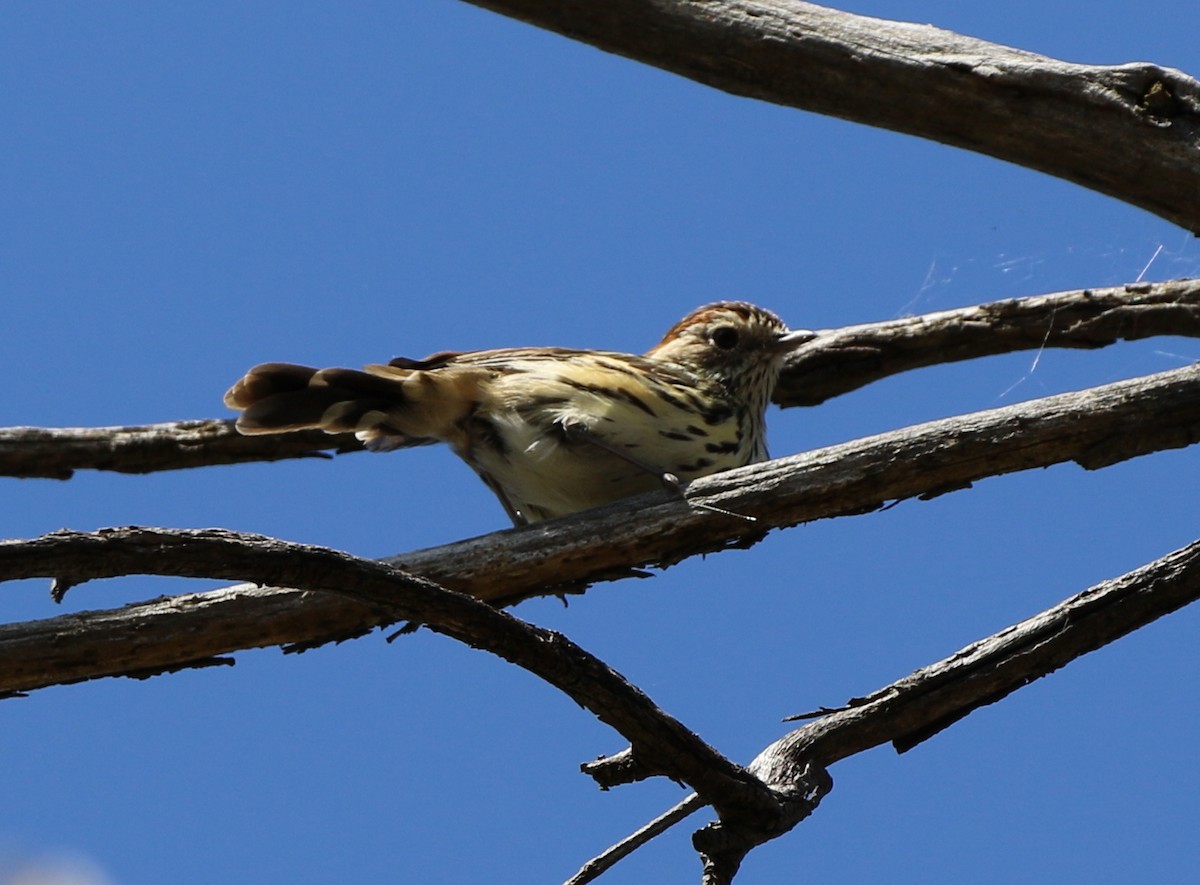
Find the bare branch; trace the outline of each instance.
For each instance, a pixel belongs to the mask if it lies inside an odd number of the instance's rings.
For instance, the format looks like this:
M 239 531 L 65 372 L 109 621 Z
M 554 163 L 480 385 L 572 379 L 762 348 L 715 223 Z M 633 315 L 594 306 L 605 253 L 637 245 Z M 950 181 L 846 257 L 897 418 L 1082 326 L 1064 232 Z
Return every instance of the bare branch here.
M 922 669 L 788 735 L 766 748 L 748 768 L 779 792 L 807 783 L 813 766 L 820 769 L 889 740 L 901 753 L 983 706 L 994 703 L 1027 684 L 1200 598 L 1200 541 L 1124 575 L 1099 584 L 1046 611 L 970 645 L 947 658 Z M 727 829 L 724 821 L 704 828 L 715 833 Z M 741 826 L 735 837 L 742 840 L 753 833 Z M 744 846 L 746 851 L 765 840 L 750 838 Z
M 902 132 L 978 152 L 1054 175 L 1138 206 L 1192 231 L 1200 231 L 1200 208 L 1193 196 L 1200 192 L 1200 82 L 1177 70 L 1146 63 L 1105 66 L 1073 64 L 932 27 L 860 16 L 793 0 L 613 0 L 603 3 L 565 3 L 548 0 L 468 0 L 475 4 L 731 93 Z
M 389 618 L 416 622 L 521 666 L 556 687 L 632 741 L 636 755 L 663 775 L 689 783 L 706 801 L 741 816 L 770 820 L 777 816 L 775 797 L 746 771 L 723 757 L 605 664 L 561 634 L 529 624 L 466 595 L 456 593 L 385 563 L 366 560 L 326 548 L 216 529 L 188 530 L 122 528 L 93 533 L 61 531 L 31 541 L 3 545 L 6 562 L 16 559 L 34 567 L 34 573 L 56 577 L 62 588 L 97 578 L 136 574 L 251 580 L 259 584 L 281 583 L 305 590 L 343 596 L 386 613 Z
M 756 517 L 756 524 L 716 514 L 659 492 L 588 512 L 395 557 L 391 564 L 495 604 L 508 604 L 530 596 L 578 592 L 592 582 L 629 576 L 644 565 L 667 566 L 694 554 L 753 544 L 767 530 L 821 518 L 870 511 L 889 501 L 935 495 L 967 486 L 980 478 L 1072 460 L 1090 470 L 1153 451 L 1186 446 L 1200 439 L 1200 367 L 1187 368 L 916 426 L 704 478 L 689 486 L 688 499 Z M 361 634 L 392 619 L 385 613 L 353 602 L 272 587 L 238 586 L 120 608 L 0 627 L 0 692 L 13 692 L 110 675 L 142 674 L 203 662 L 238 649 L 278 645 L 302 648 Z M 0 542 L 0 581 L 43 575 L 72 577 L 71 561 L 47 554 L 33 541 Z
M 1200 337 L 1200 280 L 1193 279 L 1079 290 L 1002 301 L 826 331 L 817 340 L 797 350 L 788 361 L 774 399 L 783 407 L 814 405 L 886 377 L 914 369 L 1018 351 L 1051 348 L 1098 349 L 1115 343 L 1168 335 Z
M 1200 279 L 1072 291 L 1016 299 L 821 332 L 821 337 L 797 350 L 786 366 L 775 399 L 782 406 L 813 405 L 894 374 L 927 366 L 1040 347 L 1097 348 L 1121 341 L 1168 335 L 1200 337 Z M 24 427 L 0 429 L 0 476 L 68 479 L 78 468 L 137 473 L 235 463 L 324 456 L 323 451 L 344 453 L 363 449 L 352 435 L 329 436 L 317 431 L 248 437 L 236 433 L 232 421 L 202 420 L 134 427 L 41 429 Z
M 1126 574 L 1094 586 L 1041 613 L 968 646 L 862 698 L 854 698 L 842 709 L 825 715 L 769 745 L 748 768 L 781 795 L 812 788 L 813 774 L 851 756 L 889 741 L 902 753 L 980 708 L 996 702 L 1028 684 L 1200 598 L 1200 540 Z M 730 816 L 705 827 L 695 835 L 699 850 L 724 854 L 714 861 L 714 877 L 735 868 L 748 851 L 783 832 L 758 830 Z M 572 882 L 587 882 L 612 865 L 675 822 L 697 809 L 701 801 L 693 795 L 584 867 Z M 588 771 L 605 785 L 617 782 L 606 761 L 589 765 Z M 620 770 L 625 753 L 613 755 L 613 766 Z
M 232 420 L 207 419 L 136 426 L 91 428 L 46 428 L 24 427 L 0 428 L 0 475 L 27 478 L 69 479 L 79 468 L 129 473 L 140 473 L 247 462 L 330 456 L 324 450 L 343 452 L 363 449 L 352 434 L 333 436 L 317 431 L 261 436 L 244 436 L 236 431 Z
M 954 654 L 811 723 L 772 745 L 751 766 L 763 776 L 775 770 L 783 754 L 830 764 L 888 741 L 903 753 L 982 706 L 996 702 L 1021 687 L 1200 598 L 1200 540 L 1123 575 L 1095 585 L 1052 608 L 964 648 Z
M 687 817 L 705 806 L 704 802 L 697 794 L 692 793 L 678 804 L 634 832 L 584 864 L 576 874 L 562 885 L 585 885 L 596 880 L 601 875 L 633 852 Z

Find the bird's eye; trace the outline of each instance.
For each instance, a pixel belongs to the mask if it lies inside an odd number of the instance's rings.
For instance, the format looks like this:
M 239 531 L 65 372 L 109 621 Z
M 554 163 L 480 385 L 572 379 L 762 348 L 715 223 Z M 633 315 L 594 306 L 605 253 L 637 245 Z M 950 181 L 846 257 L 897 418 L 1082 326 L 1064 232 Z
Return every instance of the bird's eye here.
M 724 350 L 729 350 L 737 346 L 739 339 L 738 331 L 733 326 L 720 326 L 712 331 L 711 336 L 712 343 L 717 347 Z

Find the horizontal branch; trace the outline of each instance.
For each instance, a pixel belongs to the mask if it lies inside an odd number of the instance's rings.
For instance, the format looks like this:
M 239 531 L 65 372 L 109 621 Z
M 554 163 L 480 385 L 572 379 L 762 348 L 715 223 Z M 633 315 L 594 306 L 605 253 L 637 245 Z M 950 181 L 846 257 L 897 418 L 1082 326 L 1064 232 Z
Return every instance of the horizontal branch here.
M 744 96 L 910 134 L 982 153 L 1053 175 L 1133 204 L 1196 233 L 1200 228 L 1200 104 L 1200 82 L 1180 71 L 1144 62 L 1110 66 L 1073 64 L 925 25 L 876 19 L 791 0 L 609 0 L 603 3 L 564 3 L 559 0 L 468 0 L 477 5 L 739 96 Z
M 1191 367 L 959 417 L 937 421 L 707 477 L 689 485 L 691 505 L 665 493 L 647 495 L 580 514 L 408 554 L 389 560 L 394 566 L 495 604 L 508 604 L 530 596 L 580 591 L 591 582 L 629 576 L 645 565 L 664 567 L 694 554 L 753 544 L 770 529 L 833 516 L 870 511 L 889 501 L 942 494 L 985 477 L 1071 461 L 1091 469 L 1158 450 L 1185 446 L 1200 440 L 1200 367 Z M 301 648 L 358 635 L 391 620 L 376 609 L 339 599 L 271 587 L 239 586 L 197 594 L 187 594 L 107 611 L 89 612 L 0 627 L 0 692 L 20 691 L 103 676 L 139 674 L 210 662 L 214 656 L 245 648 L 279 645 Z M 0 581 L 40 575 L 70 575 L 61 561 L 40 558 L 33 541 L 0 543 Z M 707 504 L 755 518 L 756 522 L 718 514 L 695 504 Z
M 810 406 L 890 376 L 915 369 L 1013 352 L 1051 348 L 1097 349 L 1119 342 L 1162 336 L 1200 337 L 1200 280 L 1186 279 L 1155 283 L 1141 283 L 1105 288 L 1077 290 L 996 302 L 823 331 L 819 338 L 790 355 L 774 399 L 782 406 Z
M 1098 348 L 1120 341 L 1167 335 L 1200 337 L 1200 279 L 1054 293 L 829 330 L 794 353 L 786 365 L 775 398 L 781 406 L 813 405 L 894 374 L 933 365 L 1041 347 Z M 341 453 L 363 450 L 351 434 L 330 436 L 318 431 L 246 437 L 236 433 L 232 421 L 200 420 L 130 427 L 49 429 L 24 427 L 0 429 L 0 476 L 67 479 L 79 468 L 133 473 L 304 457 L 325 457 L 323 450 Z
M 135 474 L 217 465 L 308 457 L 330 458 L 330 453 L 363 450 L 352 434 L 332 436 L 319 430 L 266 436 L 245 436 L 236 431 L 233 420 L 204 419 L 135 426 L 88 428 L 47 428 L 25 427 L 0 428 L 0 476 L 28 478 L 68 479 L 80 468 Z

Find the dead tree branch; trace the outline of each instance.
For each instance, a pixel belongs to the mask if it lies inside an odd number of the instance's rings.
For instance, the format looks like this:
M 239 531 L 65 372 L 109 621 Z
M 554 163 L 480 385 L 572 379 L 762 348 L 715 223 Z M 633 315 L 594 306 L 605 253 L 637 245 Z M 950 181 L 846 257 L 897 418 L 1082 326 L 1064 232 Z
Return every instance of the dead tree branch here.
M 638 575 L 699 553 L 752 545 L 769 530 L 961 489 L 982 478 L 1070 461 L 1090 469 L 1200 440 L 1200 367 L 1189 368 L 918 426 L 710 477 L 691 484 L 688 503 L 656 494 L 571 517 L 373 563 L 321 548 L 214 530 L 118 529 L 0 542 L 0 579 L 53 577 L 56 598 L 82 582 L 133 574 L 178 575 L 255 583 L 134 605 L 0 627 L 0 695 L 112 675 L 137 676 L 217 663 L 229 652 L 275 644 L 299 650 L 407 619 L 518 664 L 565 692 L 631 741 L 631 753 L 591 768 L 606 784 L 660 774 L 687 782 L 719 817 L 694 835 L 707 883 L 730 883 L 748 850 L 793 829 L 832 787 L 827 766 L 887 741 L 903 752 L 974 711 L 1200 597 L 1200 542 L 1083 593 L 786 735 L 744 768 L 727 760 L 601 661 L 559 634 L 523 622 L 498 608 L 535 595 L 578 593 L 594 582 Z M 474 3 L 732 93 L 905 132 L 1023 165 L 1113 196 L 1200 234 L 1200 83 L 1183 72 L 1145 62 L 1106 66 L 1072 64 L 925 26 L 882 21 L 788 0 L 618 0 L 597 4 L 566 4 L 552 0 L 468 0 Z M 791 357 L 777 399 L 784 406 L 814 404 L 883 377 L 923 366 L 1036 347 L 1093 347 L 1151 335 L 1200 333 L 1196 281 L 1048 295 L 825 333 Z M 143 472 L 355 450 L 354 441 L 311 433 L 244 439 L 225 421 L 192 421 L 143 427 L 0 430 L 0 476 L 67 478 L 78 468 Z
M 705 803 L 716 806 L 720 819 L 695 835 L 712 882 L 729 882 L 747 851 L 788 831 L 809 814 L 833 785 L 825 771 L 830 764 L 889 740 L 902 752 L 970 713 L 1200 597 L 1200 541 L 1121 577 L 1096 586 L 1051 609 L 972 645 L 805 727 L 770 745 L 746 771 L 726 760 L 604 664 L 559 634 L 530 625 L 467 596 L 449 592 L 426 580 L 391 567 L 321 548 L 220 531 L 116 529 L 98 534 L 63 532 L 25 543 L 45 563 L 46 576 L 64 575 L 60 590 L 88 579 L 138 573 L 253 579 L 261 583 L 290 582 L 307 590 L 348 596 L 362 604 L 386 610 L 392 619 L 410 619 L 517 664 L 559 688 L 632 741 L 642 768 L 691 783 Z M 48 568 L 55 562 L 66 564 L 62 570 Z
M 790 355 L 774 399 L 783 407 L 815 405 L 883 378 L 915 369 L 1013 352 L 1046 348 L 1099 349 L 1115 343 L 1169 335 L 1200 337 L 1200 280 L 1191 279 L 1072 291 L 1001 301 L 825 331 L 816 341 Z
M 551 0 L 468 0 L 477 5 L 600 48 L 672 72 L 726 92 L 889 129 L 979 152 L 1059 177 L 1133 204 L 1193 232 L 1200 232 L 1200 208 L 1193 196 L 1200 192 L 1200 83 L 1181 71 L 1143 62 L 1106 66 L 1074 64 L 924 25 L 870 18 L 793 0 L 613 0 L 603 3 L 564 3 Z
M 632 741 L 637 757 L 659 773 L 692 785 L 707 800 L 735 815 L 770 820 L 778 816 L 775 797 L 743 769 L 723 757 L 608 666 L 559 633 L 534 626 L 467 595 L 449 591 L 432 582 L 385 563 L 365 560 L 331 549 L 216 529 L 188 530 L 122 528 L 93 533 L 62 531 L 22 544 L 41 576 L 54 577 L 59 598 L 71 587 L 92 579 L 138 574 L 249 580 L 259 584 L 283 583 L 307 591 L 345 597 L 385 613 L 392 620 L 406 619 L 512 662 L 553 685 Z
M 995 703 L 1024 686 L 1200 598 L 1200 540 L 1123 575 L 1094 586 L 1041 613 L 993 634 L 866 696 L 853 699 L 841 710 L 790 718 L 820 717 L 771 744 L 747 767 L 780 795 L 813 790 L 814 783 L 823 787 L 817 801 L 833 786 L 831 780 L 813 778 L 839 761 L 888 742 L 902 753 L 980 708 Z M 728 815 L 696 833 L 697 848 L 710 856 L 716 869 L 735 870 L 747 852 L 783 832 L 761 831 Z M 702 806 L 702 800 L 694 795 L 586 865 L 567 885 L 584 885 L 649 840 Z M 630 765 L 628 751 L 586 765 L 583 770 L 605 788 L 640 779 L 647 774 Z M 792 827 L 813 809 L 800 806 Z
M 494 604 L 509 604 L 529 596 L 578 592 L 591 583 L 639 574 L 643 566 L 664 567 L 695 554 L 751 545 L 769 530 L 822 518 L 871 511 L 890 501 L 938 495 L 986 477 L 1071 461 L 1091 470 L 1154 451 L 1185 446 L 1200 440 L 1200 367 L 1187 368 L 916 426 L 704 478 L 690 485 L 689 498 L 757 519 L 754 523 L 713 513 L 660 492 L 577 515 L 398 556 L 390 564 Z M 245 585 L 142 603 L 113 611 L 89 612 L 0 627 L 0 692 L 16 692 L 104 676 L 145 674 L 211 662 L 214 657 L 240 649 L 277 645 L 301 648 L 362 634 L 393 619 L 385 612 L 345 600 L 284 589 Z M 59 548 L 52 553 L 36 541 L 0 542 L 0 581 L 44 575 L 72 581 L 76 563 Z
M 208 419 L 122 427 L 78 428 L 13 427 L 0 429 L 0 475 L 25 478 L 69 479 L 80 468 L 134 474 L 237 463 L 308 457 L 331 457 L 329 449 L 336 453 L 363 450 L 352 434 L 333 436 L 317 430 L 268 436 L 244 436 L 236 431 L 233 420 Z
M 887 741 L 902 753 L 983 706 L 995 703 L 1014 691 L 1200 598 L 1200 541 L 1131 572 L 1092 587 L 1046 611 L 970 645 L 948 657 L 817 720 L 771 744 L 748 768 L 776 791 L 807 783 L 812 769 L 820 769 Z M 738 861 L 762 840 L 745 824 L 731 828 L 724 819 L 698 832 L 699 846 L 718 845 L 726 863 Z

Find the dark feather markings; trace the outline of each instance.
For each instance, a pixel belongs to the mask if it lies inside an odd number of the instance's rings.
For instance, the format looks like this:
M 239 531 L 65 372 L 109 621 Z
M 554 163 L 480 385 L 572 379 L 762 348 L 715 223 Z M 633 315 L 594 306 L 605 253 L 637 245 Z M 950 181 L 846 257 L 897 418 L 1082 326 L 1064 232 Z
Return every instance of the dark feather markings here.
M 722 424 L 728 421 L 734 415 L 734 411 L 731 407 L 725 406 L 716 406 L 701 411 L 701 416 L 708 426 L 714 426 Z
M 608 370 L 641 380 L 643 379 L 645 370 L 640 371 L 634 368 L 626 362 L 613 359 L 609 359 L 598 357 L 595 360 L 596 364 Z
M 347 368 L 328 368 L 317 372 L 313 377 L 311 385 L 314 391 L 323 386 L 339 391 L 341 398 L 351 398 L 364 396 L 386 401 L 393 404 L 406 402 L 402 389 L 398 380 Z
M 486 446 L 503 457 L 507 457 L 510 449 L 506 441 L 494 422 L 480 414 L 476 402 L 467 421 L 470 436 L 473 441 Z
M 231 407 L 242 409 L 273 395 L 303 390 L 307 387 L 316 370 L 310 367 L 287 363 L 266 363 L 254 367 L 241 379 L 236 383 L 226 396 L 226 401 Z
M 649 405 L 634 393 L 623 388 L 589 384 L 560 376 L 557 381 L 582 392 L 592 393 L 602 397 L 620 399 L 638 408 L 652 417 L 658 417 L 658 413 Z
M 669 393 L 664 389 L 656 388 L 657 395 L 678 409 L 688 411 L 699 415 L 707 425 L 712 426 L 721 424 L 728 420 L 733 414 L 732 407 L 714 400 L 702 397 L 693 389 L 672 384 L 673 393 Z M 698 435 L 708 435 L 702 431 Z
M 693 435 L 675 430 L 662 430 L 661 428 L 658 432 L 660 436 L 669 439 L 687 442 L 693 440 Z
M 533 396 L 516 404 L 515 411 L 524 418 L 532 414 L 552 407 L 565 405 L 570 402 L 570 398 L 566 396 L 543 395 L 545 396 Z
M 267 363 L 252 369 L 227 395 L 227 402 L 244 411 L 238 420 L 238 427 L 245 432 L 276 432 L 317 427 L 332 433 L 351 432 L 370 429 L 388 438 L 386 442 L 369 442 L 368 447 L 388 449 L 406 445 L 423 445 L 433 441 L 408 436 L 379 416 L 368 426 L 363 425 L 368 413 L 387 413 L 403 406 L 406 400 L 398 380 L 346 368 L 317 369 L 286 363 Z
M 266 396 L 244 409 L 237 422 L 240 429 L 249 430 L 281 431 L 291 428 L 321 426 L 323 417 L 327 410 L 345 397 L 335 390 L 327 389 L 318 393 L 308 387 L 304 389 Z
M 620 397 L 653 417 L 658 417 L 658 413 L 653 408 L 631 391 L 621 390 L 619 393 Z
M 686 409 L 687 405 L 684 400 L 671 394 L 666 390 L 660 387 L 654 387 L 655 394 L 662 400 L 675 409 L 681 411 Z
M 397 357 L 389 361 L 388 365 L 394 367 L 421 371 L 438 369 L 443 367 L 459 357 L 463 356 L 464 352 L 454 351 L 441 351 L 418 360 L 404 357 Z
M 321 423 L 324 429 L 331 432 L 352 432 L 369 429 L 363 426 L 363 421 L 370 412 L 386 412 L 395 405 L 395 400 L 371 400 L 359 398 L 347 398 L 343 392 L 342 397 L 323 412 Z M 377 420 L 368 426 L 375 429 L 384 426 L 385 422 Z
M 601 457 L 606 453 L 661 478 L 667 468 L 688 480 L 765 454 L 763 415 L 778 370 L 779 350 L 772 345 L 786 329 L 775 315 L 741 302 L 723 302 L 702 307 L 681 320 L 645 356 L 561 348 L 517 348 L 467 352 L 441 351 L 419 360 L 396 356 L 387 366 L 369 365 L 362 371 L 338 368 L 319 370 L 287 363 L 267 363 L 253 369 L 228 392 L 225 402 L 244 412 L 237 425 L 247 433 L 265 433 L 320 427 L 330 432 L 356 431 L 367 448 L 385 450 L 435 441 L 404 434 L 409 424 L 450 444 L 494 492 L 515 524 L 524 524 L 612 500 L 638 486 L 630 470 Z M 547 468 L 563 472 L 538 479 L 535 447 L 523 448 L 531 440 L 541 447 L 574 449 L 571 458 L 546 460 Z M 650 461 L 637 458 L 635 452 L 650 452 Z M 532 374 L 528 384 L 511 376 Z

